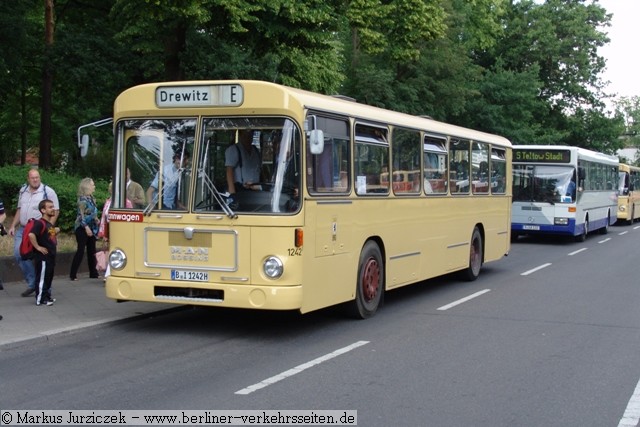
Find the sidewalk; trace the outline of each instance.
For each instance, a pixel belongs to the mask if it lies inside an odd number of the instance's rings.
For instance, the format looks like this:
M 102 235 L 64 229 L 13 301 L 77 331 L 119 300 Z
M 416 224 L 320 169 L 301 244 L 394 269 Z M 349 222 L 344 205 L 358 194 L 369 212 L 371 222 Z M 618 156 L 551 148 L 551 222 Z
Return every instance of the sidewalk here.
M 81 274 L 78 281 L 73 282 L 64 276 L 56 276 L 53 281 L 52 290 L 56 302 L 51 306 L 35 306 L 35 296 L 21 297 L 21 293 L 27 288 L 25 282 L 3 282 L 4 290 L 0 290 L 0 315 L 4 316 L 0 323 L 0 347 L 19 345 L 27 340 L 44 339 L 51 335 L 109 323 L 174 308 L 174 305 L 139 302 L 127 302 L 119 303 L 106 297 L 103 279 L 90 279 L 87 274 Z

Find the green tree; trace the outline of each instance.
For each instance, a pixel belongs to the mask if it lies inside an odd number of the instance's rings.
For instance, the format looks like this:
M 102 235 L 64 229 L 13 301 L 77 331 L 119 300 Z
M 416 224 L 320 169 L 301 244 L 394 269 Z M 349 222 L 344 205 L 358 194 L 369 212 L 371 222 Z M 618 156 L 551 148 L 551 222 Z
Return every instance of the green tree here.
M 341 67 L 342 63 L 341 51 L 336 36 L 338 17 L 330 2 L 315 0 L 271 0 L 257 3 L 243 0 L 232 2 L 219 0 L 191 1 L 153 1 L 117 0 L 112 14 L 122 26 L 117 39 L 127 43 L 140 58 L 140 74 L 143 81 L 164 80 L 227 78 L 261 79 L 321 91 L 335 89 L 342 79 Z
M 37 0 L 27 0 L 19 2 L 2 1 L 2 14 L 0 14 L 0 92 L 0 141 L 0 165 L 10 164 L 18 160 L 25 164 L 27 148 L 38 138 L 37 124 L 39 119 L 40 82 L 41 72 L 39 65 L 40 51 L 43 31 L 41 7 L 42 3 Z
M 584 105 L 597 105 L 599 101 L 599 90 L 603 86 L 600 76 L 605 66 L 605 59 L 598 55 L 597 49 L 609 41 L 603 29 L 610 25 L 611 16 L 606 14 L 606 10 L 596 3 L 589 4 L 586 0 L 548 0 L 540 4 L 530 0 L 512 3 L 506 20 L 504 37 L 488 55 L 494 62 L 500 60 L 506 69 L 521 72 L 536 64 L 539 68 L 539 79 L 542 83 L 540 97 L 559 109 L 574 108 Z
M 631 97 L 622 97 L 614 102 L 616 114 L 620 119 L 623 125 L 623 129 L 620 133 L 620 140 L 624 147 L 625 148 L 631 148 L 633 147 L 640 148 L 640 96 L 633 96 Z M 638 162 L 638 158 L 629 160 Z
M 468 102 L 464 117 L 460 117 L 458 121 L 466 126 L 481 130 L 498 134 L 506 137 L 516 144 L 551 144 L 566 136 L 560 131 L 553 129 L 543 129 L 542 124 L 535 119 L 549 112 L 548 105 L 536 96 L 540 92 L 541 82 L 537 79 L 538 71 L 536 65 L 530 69 L 523 72 L 508 71 L 500 68 L 485 71 L 478 85 L 479 95 Z
M 594 109 L 586 109 L 577 111 L 567 119 L 568 123 L 567 127 L 570 131 L 564 141 L 568 145 L 577 146 L 613 155 L 620 149 L 624 147 L 624 141 L 618 137 L 624 132 L 624 125 L 622 116 L 618 115 L 614 118 L 608 117 L 600 110 Z

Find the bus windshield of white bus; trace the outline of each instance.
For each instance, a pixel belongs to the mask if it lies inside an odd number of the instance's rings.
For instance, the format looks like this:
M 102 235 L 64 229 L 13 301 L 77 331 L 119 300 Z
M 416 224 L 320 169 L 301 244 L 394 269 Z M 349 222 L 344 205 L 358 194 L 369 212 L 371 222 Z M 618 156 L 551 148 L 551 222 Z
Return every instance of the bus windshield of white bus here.
M 301 132 L 290 119 L 284 118 L 239 117 L 235 118 L 205 117 L 202 121 L 201 137 L 196 138 L 196 118 L 150 120 L 133 120 L 123 121 L 118 124 L 119 151 L 124 159 L 123 173 L 129 173 L 129 180 L 140 183 L 146 193 L 144 202 L 134 204 L 114 201 L 114 208 L 143 208 L 146 214 L 156 210 L 169 210 L 224 213 L 231 217 L 241 213 L 292 213 L 299 209 L 299 192 L 301 175 L 300 152 Z
M 561 203 L 570 203 L 576 201 L 576 194 L 575 173 L 574 168 L 569 166 L 529 165 L 513 165 L 513 201 L 530 202 Z

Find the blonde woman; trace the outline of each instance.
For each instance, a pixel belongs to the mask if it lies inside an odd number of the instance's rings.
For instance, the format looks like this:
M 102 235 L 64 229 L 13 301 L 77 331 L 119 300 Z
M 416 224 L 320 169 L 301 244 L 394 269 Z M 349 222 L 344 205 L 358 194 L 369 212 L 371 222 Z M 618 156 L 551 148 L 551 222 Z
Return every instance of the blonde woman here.
M 77 249 L 71 265 L 70 275 L 70 279 L 74 281 L 78 280 L 77 275 L 78 270 L 84 256 L 85 249 L 86 247 L 90 278 L 97 278 L 99 277 L 96 265 L 96 238 L 99 228 L 99 224 L 98 211 L 95 199 L 92 194 L 95 192 L 95 182 L 90 178 L 83 178 L 79 184 L 77 208 L 77 217 L 75 223 L 75 233 L 77 244 Z

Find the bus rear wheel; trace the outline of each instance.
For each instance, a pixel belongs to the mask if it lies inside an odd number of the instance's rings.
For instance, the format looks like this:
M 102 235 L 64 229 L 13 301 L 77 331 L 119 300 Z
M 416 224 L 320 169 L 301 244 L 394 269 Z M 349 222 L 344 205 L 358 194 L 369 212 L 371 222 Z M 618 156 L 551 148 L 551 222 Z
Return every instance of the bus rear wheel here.
M 599 231 L 600 234 L 604 234 L 603 235 L 608 233 L 610 224 L 610 212 L 608 212 L 605 225 Z
M 467 268 L 461 271 L 462 278 L 468 281 L 473 281 L 478 278 L 482 266 L 483 258 L 483 247 L 482 236 L 477 227 L 475 227 L 470 241 L 469 264 Z
M 382 257 L 379 247 L 375 242 L 369 241 L 364 246 L 360 256 L 357 279 L 355 300 L 349 304 L 349 314 L 355 318 L 364 319 L 368 318 L 374 315 L 381 303 L 384 289 L 384 279 L 385 275 Z

